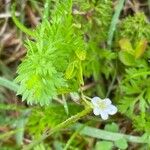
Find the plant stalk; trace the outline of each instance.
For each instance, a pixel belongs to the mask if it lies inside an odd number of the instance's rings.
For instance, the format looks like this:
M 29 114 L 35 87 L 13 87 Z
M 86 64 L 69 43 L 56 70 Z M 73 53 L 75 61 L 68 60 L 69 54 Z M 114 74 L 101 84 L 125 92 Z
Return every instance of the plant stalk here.
M 33 148 L 33 147 L 41 142 L 47 138 L 54 133 L 60 130 L 61 129 L 63 129 L 69 126 L 70 125 L 74 124 L 76 122 L 81 118 L 85 116 L 90 113 L 92 109 L 91 107 L 88 107 L 86 108 L 82 111 L 71 117 L 65 121 L 59 124 L 48 133 L 44 135 L 38 140 L 34 141 L 30 144 L 22 149 L 25 150 L 29 150 Z

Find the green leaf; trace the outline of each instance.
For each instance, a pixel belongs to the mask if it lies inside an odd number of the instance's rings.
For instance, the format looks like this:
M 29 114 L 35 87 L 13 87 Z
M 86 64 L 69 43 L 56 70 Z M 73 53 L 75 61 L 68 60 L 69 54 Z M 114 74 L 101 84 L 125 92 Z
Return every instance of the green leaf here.
M 148 107 L 149 109 L 149 107 L 146 100 L 142 97 L 144 96 L 141 96 L 139 102 L 139 107 L 141 112 L 145 115 L 145 112 Z
M 150 87 L 148 87 L 146 93 L 145 98 L 146 96 L 146 100 L 147 98 L 149 103 L 150 103 Z
M 135 60 L 134 56 L 133 56 L 130 54 L 124 51 L 120 51 L 119 54 L 119 58 L 122 63 L 127 66 L 134 66 L 135 64 Z
M 113 123 L 105 125 L 105 128 L 104 128 L 106 131 L 117 132 L 119 131 L 119 128 L 117 124 L 113 122 Z
M 23 140 L 24 136 L 25 126 L 27 122 L 27 118 L 28 120 L 27 115 L 28 114 L 30 113 L 30 110 L 27 109 L 22 112 L 22 116 L 16 121 L 16 127 L 18 130 L 18 132 L 16 132 L 16 136 L 14 137 L 16 137 L 16 141 L 17 145 L 22 145 L 23 144 Z
M 134 52 L 130 41 L 129 40 L 129 39 L 124 38 L 120 40 L 119 43 L 120 47 L 122 51 L 125 51 L 133 55 Z
M 120 133 L 116 133 L 100 129 L 94 128 L 95 127 L 85 126 L 80 132 L 81 135 L 89 136 L 94 138 L 106 140 L 112 141 L 116 141 L 120 139 L 125 138 L 127 141 L 137 143 L 148 143 L 148 141 L 146 140 L 142 140 L 144 139 L 139 136 L 136 136 L 128 135 Z M 83 124 L 77 123 L 76 124 L 72 126 L 73 131 L 74 130 L 78 130 Z
M 65 95 L 62 94 L 62 98 L 64 107 L 64 109 L 67 115 L 69 115 L 69 111 L 68 106 Z
M 113 38 L 116 28 L 117 24 L 119 20 L 119 17 L 123 8 L 125 0 L 120 0 L 117 5 L 115 9 L 115 12 L 112 18 L 111 24 L 109 30 L 108 38 L 107 43 L 109 47 L 110 49 L 112 45 L 112 43 Z
M 58 124 L 64 121 L 70 116 L 74 115 L 82 110 L 83 108 L 78 105 L 68 103 L 68 107 L 69 115 L 67 115 L 63 106 L 64 105 L 53 104 L 53 102 L 50 106 L 42 108 L 35 107 L 35 109 L 33 109 L 30 116 L 29 117 L 28 125 L 30 133 L 35 134 L 37 138 L 40 134 L 44 132 L 45 128 L 53 128 Z
M 65 75 L 66 79 L 71 79 L 73 76 L 73 74 L 75 66 L 75 62 L 73 62 L 69 64 L 66 70 L 66 71 Z
M 141 39 L 143 40 L 140 40 L 136 47 L 135 52 L 135 58 L 140 58 L 143 54 L 145 51 L 147 47 L 147 40 L 145 39 Z
M 63 143 L 62 143 L 59 141 L 54 141 L 53 145 L 55 150 L 63 150 Z
M 47 18 L 49 9 L 45 6 L 45 14 L 42 22 L 36 27 L 34 31 L 36 36 L 33 40 L 28 40 L 25 42 L 25 46 L 27 49 L 28 53 L 19 66 L 17 71 L 18 75 L 15 81 L 20 84 L 19 89 L 17 93 L 22 95 L 24 100 L 26 100 L 28 104 L 32 104 L 49 105 L 54 97 L 58 95 L 74 91 L 71 87 L 76 87 L 75 90 L 79 89 L 80 84 L 83 84 L 82 69 L 81 65 L 74 66 L 75 61 L 71 64 L 69 63 L 77 59 L 77 62 L 85 59 L 86 55 L 85 47 L 83 38 L 79 32 L 75 32 L 76 28 L 73 25 L 74 22 L 72 14 L 72 0 L 66 0 L 61 2 L 57 2 L 54 9 L 51 10 L 51 17 L 50 22 Z M 79 71 L 80 74 L 74 73 L 74 67 L 77 67 L 76 71 Z M 70 87 L 70 82 L 72 84 Z
M 85 60 L 86 56 L 86 51 L 84 50 L 77 49 L 75 52 L 77 56 L 80 60 Z
M 33 150 L 46 150 L 44 144 L 40 143 L 42 144 L 40 144 L 36 146 L 35 146 Z
M 81 65 L 81 61 L 79 61 L 79 67 L 78 65 L 79 69 L 78 71 L 80 72 L 77 73 L 79 82 L 81 85 L 84 85 L 83 74 L 82 66 Z
M 115 146 L 119 148 L 120 149 L 124 149 L 122 150 L 127 149 L 128 145 L 127 140 L 124 138 L 117 140 L 114 142 Z
M 113 146 L 113 143 L 112 142 L 104 141 L 100 141 L 96 143 L 96 145 L 95 150 L 112 150 Z
M 0 86 L 6 87 L 7 88 L 15 92 L 19 89 L 19 86 L 12 81 L 9 80 L 2 77 L 0 77 Z
M 141 12 L 135 13 L 135 14 L 131 16 L 129 14 L 129 16 L 124 18 L 119 25 L 120 27 L 120 32 L 119 30 L 121 38 L 125 38 L 130 39 L 131 43 L 135 44 L 135 43 L 140 41 L 142 39 L 147 39 L 149 42 L 150 38 L 150 28 L 148 19 L 145 14 L 146 13 L 139 11 Z

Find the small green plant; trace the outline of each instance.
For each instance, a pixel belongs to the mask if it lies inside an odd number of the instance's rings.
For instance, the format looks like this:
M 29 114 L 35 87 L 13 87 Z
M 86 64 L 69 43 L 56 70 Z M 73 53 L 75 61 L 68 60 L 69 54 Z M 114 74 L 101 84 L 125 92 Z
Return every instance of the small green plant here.
M 8 112 L 5 110 L 14 111 L 18 111 L 18 119 L 10 121 L 13 117 L 9 117 L 6 123 L 11 128 L 17 129 L 11 134 L 15 134 L 16 143 L 19 148 L 23 144 L 23 150 L 33 149 L 37 150 L 44 149 L 69 149 L 85 149 L 87 143 L 91 144 L 95 150 L 102 149 L 110 150 L 114 148 L 125 149 L 129 148 L 128 142 L 138 144 L 143 148 L 148 148 L 149 141 L 150 125 L 149 109 L 150 101 L 150 66 L 149 68 L 150 50 L 149 44 L 150 36 L 150 27 L 146 14 L 140 12 L 124 17 L 123 7 L 126 5 L 125 0 L 121 0 L 116 3 L 110 0 L 83 0 L 79 1 L 75 0 L 46 0 L 44 10 L 42 14 L 41 22 L 32 31 L 19 22 L 15 15 L 13 7 L 12 14 L 12 18 L 16 25 L 28 36 L 24 43 L 27 53 L 18 67 L 15 82 L 12 82 L 0 77 L 0 85 L 16 92 L 27 105 L 19 108 L 12 105 L 7 106 L 6 104 L 0 105 L 2 110 L 0 120 L 2 120 Z M 124 133 L 120 133 L 122 128 L 121 125 L 124 119 L 130 125 L 123 127 Z M 94 142 L 89 142 L 85 136 L 94 138 Z M 89 116 L 77 123 L 81 118 L 91 114 L 98 117 Z M 1 140 L 9 135 L 4 133 L 0 137 Z M 131 131 L 136 131 L 136 135 L 125 135 L 133 132 Z M 36 1 L 30 1 L 29 4 L 32 3 L 36 4 Z M 25 145 L 27 141 L 30 145 Z M 58 133 L 61 130 L 63 134 Z M 2 98 L 6 95 L 2 94 Z M 55 135 L 50 137 L 53 133 Z
M 121 49 L 119 53 L 119 57 L 120 61 L 125 65 L 122 69 L 123 72 L 122 79 L 119 86 L 118 87 L 119 94 L 117 94 L 117 99 L 120 99 L 119 103 L 120 111 L 133 120 L 133 124 L 137 131 L 138 130 L 145 130 L 145 132 L 149 132 L 148 123 L 149 125 L 149 119 L 147 118 L 147 114 L 149 110 L 149 98 L 150 100 L 149 93 L 149 61 L 148 63 L 149 55 L 149 48 L 148 44 L 149 38 L 149 26 L 146 17 L 143 13 L 137 13 L 139 14 L 135 14 L 135 16 L 131 17 L 131 16 L 124 20 L 122 24 L 120 33 L 121 37 L 124 37 L 119 41 L 120 47 Z M 141 121 L 143 122 L 141 125 Z
M 123 19 L 119 26 L 119 37 L 123 38 L 127 38 L 131 40 L 131 42 L 138 42 L 138 40 L 140 40 L 144 38 L 145 39 L 150 40 L 150 29 L 148 20 L 144 13 L 140 12 L 138 13 L 133 16 L 128 16 L 127 18 Z
M 107 141 L 98 141 L 96 144 L 95 150 L 103 149 L 104 150 L 112 150 L 114 146 L 115 147 L 116 147 L 122 150 L 126 149 L 128 148 L 128 144 L 126 139 L 124 138 L 121 138 L 117 139 L 117 140 L 113 142 Z M 113 123 L 111 124 L 107 124 L 104 129 L 107 131 L 110 131 L 116 133 L 114 132 L 119 132 L 119 128 L 117 124 Z
M 59 94 L 67 93 L 73 91 L 77 90 L 83 84 L 82 69 L 82 61 L 86 58 L 86 53 L 83 38 L 78 31 L 78 29 L 73 25 L 72 10 L 72 4 L 71 0 L 70 1 L 66 1 L 56 4 L 56 9 L 52 12 L 52 16 L 51 21 L 48 22 L 47 18 L 43 18 L 42 22 L 34 31 L 34 36 L 35 34 L 34 40 L 26 40 L 25 45 L 28 50 L 26 57 L 20 65 L 18 69 L 18 76 L 15 82 L 20 83 L 20 87 L 17 93 L 23 95 L 22 100 L 27 100 L 27 102 L 31 104 L 34 103 L 38 103 L 42 105 L 48 105 L 54 97 L 55 97 Z

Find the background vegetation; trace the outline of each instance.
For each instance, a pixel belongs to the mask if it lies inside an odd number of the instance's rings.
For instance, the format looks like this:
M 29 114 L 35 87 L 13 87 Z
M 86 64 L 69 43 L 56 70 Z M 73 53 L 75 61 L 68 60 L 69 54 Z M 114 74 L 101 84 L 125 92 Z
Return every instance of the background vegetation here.
M 59 150 L 80 150 L 89 149 L 100 150 L 123 149 L 135 150 L 134 149 L 148 150 L 150 142 L 150 107 L 150 48 L 149 44 L 150 36 L 150 26 L 149 22 L 150 16 L 150 0 L 56 0 L 15 0 L 5 0 L 0 2 L 0 102 L 0 150 L 15 150 L 19 149 L 48 150 L 54 149 Z M 98 116 L 93 116 L 91 105 L 91 98 L 98 96 L 103 99 L 109 97 L 114 105 L 118 108 L 118 113 L 107 120 L 103 120 Z

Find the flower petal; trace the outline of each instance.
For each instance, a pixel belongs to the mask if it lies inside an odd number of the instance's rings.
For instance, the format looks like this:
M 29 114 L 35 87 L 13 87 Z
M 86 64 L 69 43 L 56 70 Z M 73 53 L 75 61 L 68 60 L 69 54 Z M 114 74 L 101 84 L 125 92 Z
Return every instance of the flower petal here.
M 109 105 L 112 103 L 110 99 L 109 98 L 105 98 L 104 100 L 106 105 L 108 106 Z
M 94 116 L 95 115 L 100 115 L 100 109 L 96 107 L 93 109 Z
M 94 106 L 98 106 L 98 101 L 102 100 L 98 97 L 93 97 L 95 98 L 92 98 L 91 102 L 92 102 Z
M 116 114 L 118 109 L 116 109 L 118 108 L 113 105 L 110 105 L 107 110 L 108 114 L 112 115 Z
M 107 112 L 104 111 L 100 113 L 101 117 L 103 120 L 107 120 L 108 118 L 109 117 Z

